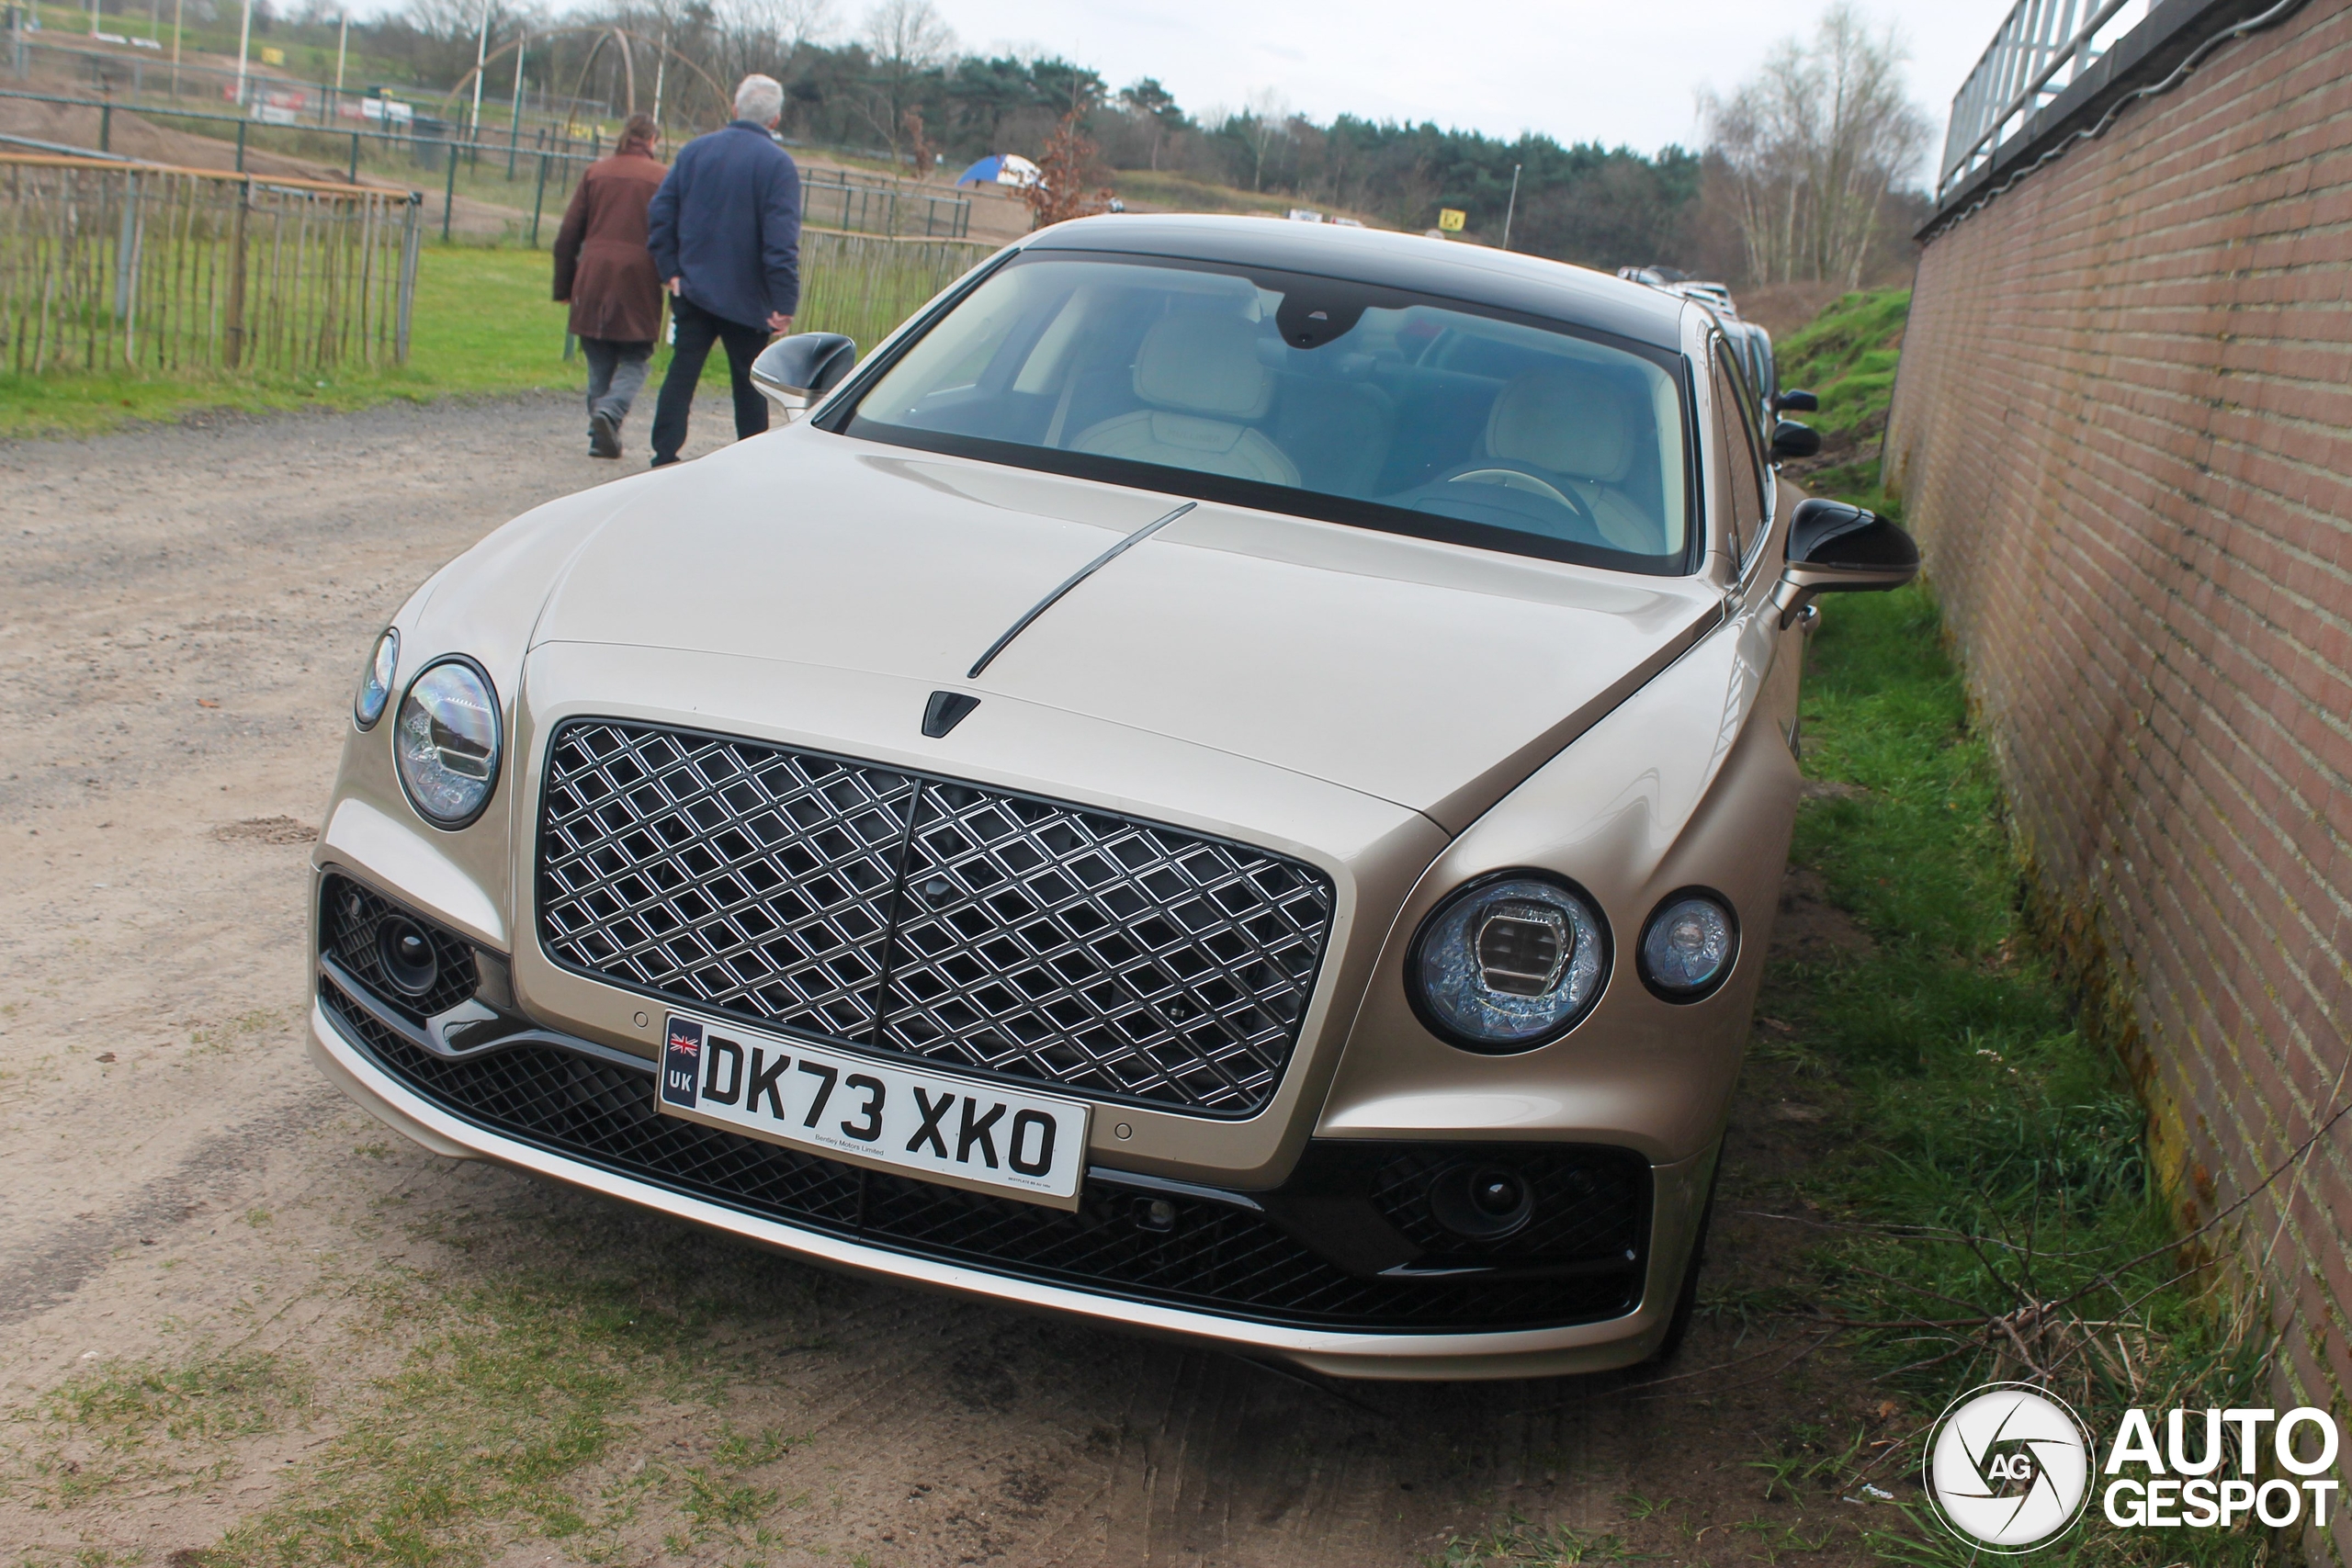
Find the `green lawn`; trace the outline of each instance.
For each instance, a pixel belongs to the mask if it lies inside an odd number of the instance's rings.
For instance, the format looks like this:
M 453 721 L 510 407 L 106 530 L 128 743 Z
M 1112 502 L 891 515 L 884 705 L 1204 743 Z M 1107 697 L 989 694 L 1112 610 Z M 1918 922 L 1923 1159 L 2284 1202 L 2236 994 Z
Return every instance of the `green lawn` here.
M 550 261 L 546 252 L 427 244 L 420 259 L 410 364 L 374 371 L 351 367 L 325 377 L 257 374 L 170 377 L 125 373 L 23 377 L 0 373 L 0 436 L 92 434 L 134 420 L 169 421 L 199 410 L 277 411 L 308 407 L 347 410 L 389 400 L 585 388 L 583 363 L 563 359 L 566 308 L 549 299 Z M 715 352 L 706 368 L 704 387 L 725 389 L 725 357 Z M 666 367 L 668 350 L 656 349 L 654 385 Z

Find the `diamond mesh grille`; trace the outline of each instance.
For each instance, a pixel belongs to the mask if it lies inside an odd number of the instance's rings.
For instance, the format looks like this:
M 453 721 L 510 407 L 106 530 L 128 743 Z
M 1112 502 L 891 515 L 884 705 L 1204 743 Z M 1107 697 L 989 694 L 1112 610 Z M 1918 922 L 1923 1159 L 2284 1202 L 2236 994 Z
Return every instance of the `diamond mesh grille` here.
M 1640 1280 L 1637 1267 L 1589 1277 L 1474 1280 L 1353 1277 L 1255 1212 L 1207 1200 L 1168 1196 L 1173 1221 L 1162 1231 L 1138 1225 L 1136 1205 L 1161 1195 L 1091 1179 L 1075 1213 L 871 1172 L 657 1112 L 651 1073 L 535 1043 L 455 1061 L 430 1055 L 382 1025 L 322 976 L 320 998 L 347 1035 L 395 1079 L 462 1118 L 571 1159 L 750 1213 L 898 1252 L 969 1263 L 997 1273 L 1263 1322 L 1379 1330 L 1503 1329 L 1601 1320 L 1632 1310 Z M 1636 1226 L 1646 1211 L 1646 1191 L 1621 1223 Z
M 752 1021 L 793 1026 L 855 1045 L 1046 1084 L 1089 1095 L 1218 1115 L 1250 1115 L 1269 1100 L 1290 1056 L 1328 939 L 1333 903 L 1329 879 L 1305 863 L 1164 826 L 755 742 L 613 721 L 582 720 L 562 727 L 551 746 L 541 833 L 540 934 L 557 963 Z
M 912 777 L 813 755 L 639 726 L 579 722 L 563 727 L 554 741 L 544 796 L 538 912 L 544 945 L 559 963 L 723 1010 L 852 1042 L 871 1038 L 897 863 L 918 787 Z

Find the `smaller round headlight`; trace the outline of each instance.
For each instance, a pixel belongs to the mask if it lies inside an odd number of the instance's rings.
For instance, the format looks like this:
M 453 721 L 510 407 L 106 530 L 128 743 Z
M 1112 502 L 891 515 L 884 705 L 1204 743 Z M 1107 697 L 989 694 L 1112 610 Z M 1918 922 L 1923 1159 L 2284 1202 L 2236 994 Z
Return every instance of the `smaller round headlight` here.
M 1609 967 L 1607 927 L 1596 907 L 1580 892 L 1544 873 L 1497 873 L 1460 889 L 1424 921 L 1408 958 L 1408 992 L 1423 1021 L 1455 1044 L 1480 1052 L 1515 1052 L 1541 1046 L 1576 1025 L 1598 998 Z
M 1730 972 L 1737 952 L 1737 929 L 1732 911 L 1718 895 L 1698 889 L 1684 889 L 1665 899 L 1645 927 L 1639 955 L 1642 976 L 1654 993 L 1672 1002 L 1694 1001 L 1713 992 Z
M 397 772 L 413 807 L 431 822 L 445 829 L 459 829 L 472 822 L 486 807 L 496 780 L 502 750 L 499 710 L 489 680 L 470 660 L 452 657 L 428 666 L 411 684 L 400 710 L 394 738 Z
M 381 716 L 390 699 L 397 666 L 399 636 L 396 629 L 387 628 L 375 644 L 355 697 L 354 714 L 356 726 L 363 730 L 370 729 Z

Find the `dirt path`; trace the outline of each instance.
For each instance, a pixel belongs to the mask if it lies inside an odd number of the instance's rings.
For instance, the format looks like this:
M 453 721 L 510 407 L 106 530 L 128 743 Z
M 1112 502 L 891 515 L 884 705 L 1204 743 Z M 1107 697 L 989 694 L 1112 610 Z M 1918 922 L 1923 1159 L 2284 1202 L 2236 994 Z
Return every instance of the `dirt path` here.
M 1610 1534 L 1669 1561 L 1845 1560 L 1852 1538 L 1772 1500 L 1749 1461 L 1799 1423 L 1866 1424 L 1867 1395 L 1723 1312 L 1703 1324 L 1669 1386 L 1627 1380 L 1444 1387 L 1319 1384 L 1230 1359 L 835 1277 L 494 1168 L 445 1163 L 397 1141 L 327 1088 L 302 1058 L 304 847 L 332 774 L 351 681 L 371 630 L 415 581 L 492 525 L 539 500 L 635 470 L 586 460 L 571 403 L 548 399 L 192 425 L 0 449 L 0 1539 L 14 1563 L 415 1561 L 431 1542 L 458 1561 L 786 1563 L 1407 1564 L 1443 1552 L 1448 1536 L 1510 1520 Z M 1806 1129 L 1769 1071 L 1754 1083 L 1736 1191 L 1761 1190 Z M 1770 1281 L 1784 1244 L 1735 1215 L 1719 1240 L 1716 1280 Z

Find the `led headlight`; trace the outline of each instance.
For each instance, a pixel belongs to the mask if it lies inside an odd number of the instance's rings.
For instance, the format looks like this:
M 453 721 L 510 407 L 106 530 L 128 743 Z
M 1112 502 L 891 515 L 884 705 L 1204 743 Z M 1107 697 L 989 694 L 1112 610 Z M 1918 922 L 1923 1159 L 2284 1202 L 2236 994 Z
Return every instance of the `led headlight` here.
M 399 711 L 393 739 L 398 773 L 413 806 L 432 823 L 448 829 L 471 823 L 486 807 L 495 783 L 502 751 L 501 722 L 495 698 L 488 677 L 471 660 L 449 657 L 428 667 L 412 682 Z
M 1637 964 L 1646 985 L 1658 996 L 1671 1001 L 1693 1001 L 1712 993 L 1730 972 L 1737 951 L 1737 925 L 1729 906 L 1717 895 L 1700 889 L 1684 889 L 1665 899 L 1645 927 Z
M 389 702 L 397 665 L 399 636 L 396 630 L 388 628 L 379 637 L 371 653 L 355 698 L 354 713 L 356 725 L 362 730 L 370 729 L 380 716 Z
M 1535 872 L 1504 872 L 1480 879 L 1457 892 L 1425 921 L 1408 957 L 1408 989 L 1419 1015 L 1439 1035 L 1470 1050 L 1497 1053 L 1531 1049 L 1564 1033 L 1584 1016 L 1601 990 L 1609 966 L 1607 925 L 1589 898 L 1566 883 Z

